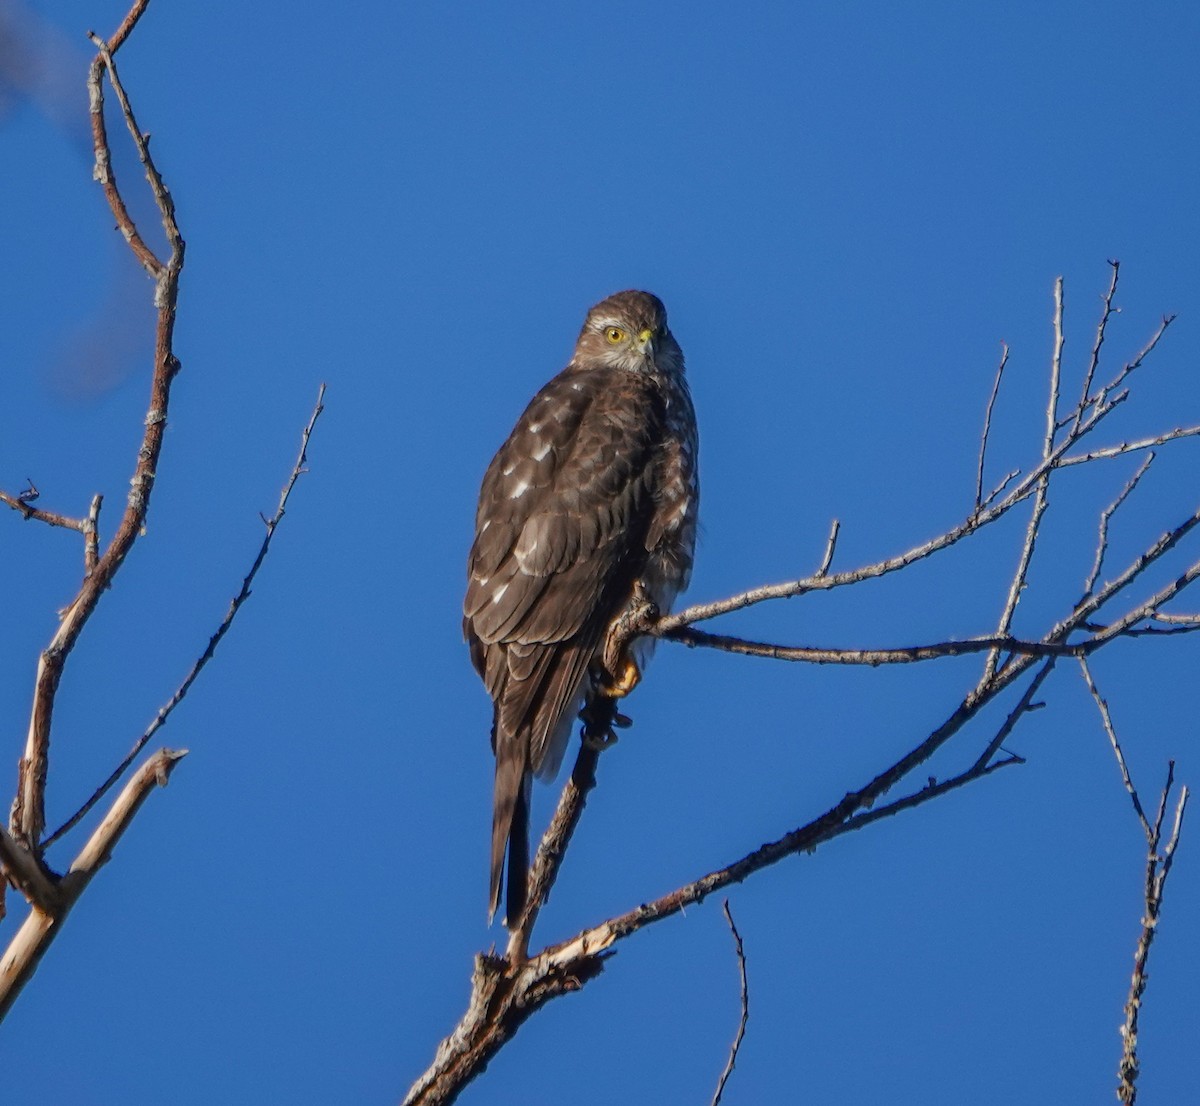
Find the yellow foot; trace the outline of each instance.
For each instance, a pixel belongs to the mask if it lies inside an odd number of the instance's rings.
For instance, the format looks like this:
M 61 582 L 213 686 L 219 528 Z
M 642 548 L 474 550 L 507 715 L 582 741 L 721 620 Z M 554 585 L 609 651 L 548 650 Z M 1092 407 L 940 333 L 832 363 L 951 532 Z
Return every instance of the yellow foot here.
M 599 689 L 604 696 L 613 699 L 624 698 L 640 683 L 641 675 L 636 663 L 630 655 L 624 655 L 618 663 L 617 672 L 613 674 L 605 673 L 605 678 L 601 679 Z

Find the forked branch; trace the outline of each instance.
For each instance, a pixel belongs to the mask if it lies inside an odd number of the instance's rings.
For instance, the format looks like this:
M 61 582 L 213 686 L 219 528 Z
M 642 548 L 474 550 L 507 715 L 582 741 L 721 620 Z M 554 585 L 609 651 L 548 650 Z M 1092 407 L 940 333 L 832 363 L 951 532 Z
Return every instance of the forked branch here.
M 1171 833 L 1165 847 L 1161 847 L 1164 821 L 1174 784 L 1174 761 L 1169 762 L 1166 781 L 1161 792 L 1154 822 L 1150 822 L 1132 779 L 1107 701 L 1101 695 L 1086 660 L 1081 658 L 1080 664 L 1085 682 L 1101 716 L 1103 726 L 1115 756 L 1123 783 L 1147 842 L 1147 851 L 1143 893 L 1143 914 L 1134 959 L 1134 967 L 1124 1011 L 1125 1021 L 1121 1027 L 1122 1055 L 1118 1067 L 1117 1097 L 1124 1106 L 1133 1106 L 1137 1095 L 1136 1081 L 1140 1072 L 1137 1049 L 1141 1006 L 1148 978 L 1147 967 L 1151 946 L 1158 929 L 1166 882 L 1172 867 L 1182 828 L 1189 792 L 1186 786 L 1181 789 L 1176 805 Z
M 13 836 L 35 855 L 40 855 L 44 818 L 45 793 L 54 705 L 65 662 L 83 629 L 144 528 L 165 431 L 173 381 L 180 367 L 173 350 L 173 334 L 180 274 L 183 268 L 185 244 L 176 222 L 173 204 L 135 121 L 112 57 L 135 25 L 146 5 L 139 4 L 131 11 L 110 44 L 91 36 L 100 50 L 89 71 L 88 83 L 97 181 L 101 182 L 116 221 L 136 255 L 156 279 L 155 304 L 157 309 L 151 393 L 141 442 L 138 449 L 125 511 L 107 548 L 98 554 L 93 536 L 87 572 L 76 596 L 64 612 L 61 623 L 39 660 L 24 755 L 20 761 L 17 797 L 10 821 Z M 159 259 L 143 241 L 128 213 L 112 173 L 110 151 L 103 117 L 103 79 L 105 75 L 116 93 L 125 119 L 148 175 L 165 230 L 169 252 L 166 262 Z M 98 500 L 93 503 L 92 523 L 99 508 Z

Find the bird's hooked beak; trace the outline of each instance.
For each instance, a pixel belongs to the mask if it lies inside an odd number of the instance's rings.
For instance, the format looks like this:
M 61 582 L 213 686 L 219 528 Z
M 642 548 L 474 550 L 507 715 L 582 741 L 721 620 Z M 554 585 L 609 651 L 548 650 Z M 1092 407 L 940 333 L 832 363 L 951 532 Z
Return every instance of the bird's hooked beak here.
M 645 328 L 637 334 L 636 342 L 637 350 L 648 360 L 653 361 L 655 352 L 654 340 L 655 334 L 653 330 L 649 328 Z

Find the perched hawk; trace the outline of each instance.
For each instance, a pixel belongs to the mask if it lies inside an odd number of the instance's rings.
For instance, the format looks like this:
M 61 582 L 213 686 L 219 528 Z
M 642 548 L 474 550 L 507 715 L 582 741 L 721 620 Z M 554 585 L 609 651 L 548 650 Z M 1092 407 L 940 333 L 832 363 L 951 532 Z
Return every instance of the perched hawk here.
M 657 296 L 624 290 L 590 309 L 568 365 L 535 396 L 488 467 L 481 488 L 464 605 L 464 632 L 474 664 L 494 702 L 492 745 L 496 760 L 490 884 L 490 917 L 498 909 L 506 846 L 508 851 L 506 923 L 514 928 L 525 906 L 529 857 L 528 824 L 531 777 L 553 778 L 559 769 L 573 724 L 589 690 L 615 698 L 633 689 L 640 677 L 638 658 L 623 656 L 610 672 L 603 665 L 606 637 L 637 595 L 643 595 L 665 613 L 690 577 L 697 524 L 697 429 L 680 347 L 668 328 L 665 308 Z

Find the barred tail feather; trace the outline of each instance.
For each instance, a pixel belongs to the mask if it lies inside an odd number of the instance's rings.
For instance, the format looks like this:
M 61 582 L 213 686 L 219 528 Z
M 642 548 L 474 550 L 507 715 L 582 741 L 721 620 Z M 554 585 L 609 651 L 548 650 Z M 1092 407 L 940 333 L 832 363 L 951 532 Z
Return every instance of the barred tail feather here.
M 527 772 L 524 776 L 514 807 L 508 842 L 508 866 L 506 878 L 506 910 L 505 925 L 512 931 L 519 923 L 527 902 L 530 853 L 529 826 L 531 775 Z
M 514 897 L 518 898 L 523 909 L 528 862 L 528 789 L 529 779 L 524 742 L 499 732 L 496 736 L 496 768 L 495 773 L 489 908 L 489 922 L 493 919 L 500 903 L 506 850 L 509 854 L 507 915 L 511 925 L 520 914 L 513 911 Z M 520 866 L 519 880 L 514 878 Z M 519 883 L 519 892 L 513 890 Z

